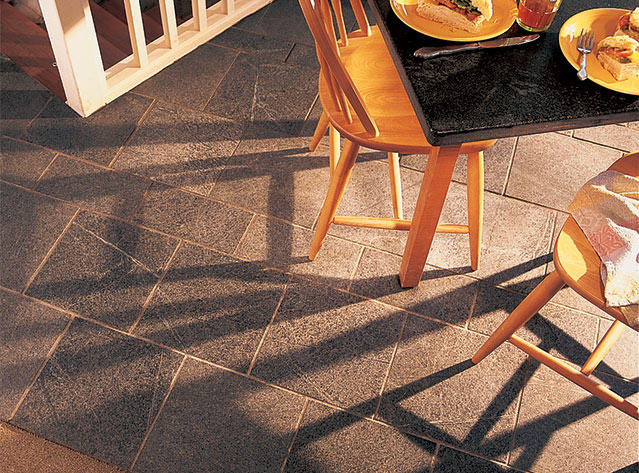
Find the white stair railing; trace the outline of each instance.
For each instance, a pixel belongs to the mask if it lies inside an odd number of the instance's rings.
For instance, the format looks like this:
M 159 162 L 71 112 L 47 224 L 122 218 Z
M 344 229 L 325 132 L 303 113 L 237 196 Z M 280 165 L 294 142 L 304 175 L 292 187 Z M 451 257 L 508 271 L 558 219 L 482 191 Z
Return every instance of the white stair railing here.
M 88 0 L 40 0 L 41 8 L 67 99 L 67 104 L 81 116 L 86 117 L 139 84 L 244 18 L 271 2 L 273 0 L 221 0 L 207 9 L 205 0 L 192 0 L 193 17 L 178 26 L 173 0 L 159 0 L 163 35 L 147 45 L 145 40 L 144 27 L 139 0 L 124 0 L 125 10 L 133 54 L 104 71 L 94 23 Z

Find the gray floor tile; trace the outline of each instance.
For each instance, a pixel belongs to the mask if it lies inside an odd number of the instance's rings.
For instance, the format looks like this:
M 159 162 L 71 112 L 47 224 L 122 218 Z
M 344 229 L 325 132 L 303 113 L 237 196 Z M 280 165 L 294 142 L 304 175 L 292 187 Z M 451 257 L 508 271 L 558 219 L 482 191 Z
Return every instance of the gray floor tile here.
M 314 101 L 317 93 L 318 75 L 316 71 L 303 67 L 270 61 L 266 58 L 240 53 L 236 60 L 215 92 L 206 108 L 207 112 L 235 120 L 239 122 L 261 124 L 294 135 L 298 135 L 302 127 L 304 120 Z M 237 87 L 240 82 L 243 87 Z
M 39 177 L 55 156 L 53 152 L 28 144 L 2 137 L 0 143 L 0 179 L 26 187 L 32 188 Z
M 320 67 L 316 50 L 313 46 L 304 45 L 297 43 L 293 48 L 286 62 L 290 64 L 294 64 L 310 68 L 314 70 L 319 74 Z
M 304 282 L 292 281 L 277 313 L 273 325 L 268 331 L 251 374 L 261 379 L 366 415 L 372 415 L 376 406 L 378 396 L 405 316 L 403 312 L 332 289 Z
M 128 329 L 137 318 L 146 299 L 157 282 L 162 271 L 177 244 L 176 240 L 122 222 L 83 212 L 74 221 L 28 289 L 27 294 L 39 299 L 124 330 Z
M 392 305 L 458 325 L 466 326 L 477 288 L 477 282 L 473 279 L 443 270 L 438 270 L 434 268 L 427 268 L 418 287 L 407 289 L 401 289 L 398 275 L 401 262 L 400 257 L 366 248 L 361 259 L 350 290 L 355 293 L 379 300 Z
M 256 212 L 272 216 L 311 228 L 320 211 L 329 182 L 328 155 L 326 149 L 310 153 L 307 148 L 308 142 L 307 138 L 294 138 L 268 128 L 252 126 L 244 136 L 241 143 L 227 164 L 211 194 L 211 198 L 231 203 Z
M 248 212 L 168 187 L 154 184 L 137 214 L 135 215 L 134 220 L 146 226 L 199 243 L 211 246 L 222 251 L 231 253 L 235 250 L 251 219 L 253 214 Z
M 83 453 L 125 468 L 130 465 L 157 412 L 182 359 L 179 355 L 80 319 L 75 319 L 22 404 L 12 422 L 19 427 Z
M 490 458 L 505 460 L 509 450 L 520 391 L 524 382 L 525 356 L 514 347 L 503 345 L 478 365 L 473 365 L 470 358 L 486 338 L 462 329 L 442 325 L 416 316 L 409 316 L 381 401 L 379 417 L 393 425 L 454 445 Z
M 573 139 L 559 133 L 547 133 L 538 135 L 523 136 L 519 138 L 506 191 L 507 195 L 556 209 L 565 211 L 579 189 L 590 179 L 605 169 L 621 156 L 621 152 L 590 143 Z
M 550 244 L 556 212 L 530 204 L 490 193 L 484 193 L 484 212 L 480 267 L 472 275 L 497 285 L 509 286 L 516 290 L 528 291 L 533 289 L 544 274 L 546 264 L 552 257 Z M 436 234 L 427 262 L 438 267 L 450 268 L 465 272 L 470 270 L 470 260 L 468 235 L 460 234 Z M 466 215 L 466 187 L 453 184 L 450 190 L 440 220 L 453 223 L 465 223 Z
M 135 333 L 206 360 L 240 371 L 246 372 L 265 330 L 273 315 L 289 277 L 284 274 L 225 256 L 210 250 L 185 244 L 178 252 L 161 284 L 153 296 Z
M 66 325 L 69 317 L 65 314 L 32 301 L 16 294 L 0 290 L 0 318 L 2 322 L 0 326 L 0 420 L 7 420 L 27 387 L 29 386 L 45 359 L 48 352 Z
M 442 446 L 438 452 L 434 464 L 433 473 L 475 473 L 479 472 L 486 473 L 494 473 L 513 472 L 515 471 L 502 465 L 488 461 L 484 459 L 478 458 L 448 447 Z
M 244 18 L 234 25 L 234 27 L 242 30 L 251 32 L 255 30 L 264 15 L 269 7 L 269 4 L 256 12 Z
M 229 158 L 237 146 L 242 132 L 241 126 L 235 122 L 206 114 L 170 105 L 159 104 L 153 108 L 112 167 L 131 173 L 150 178 L 156 181 L 204 195 L 208 195 Z
M 284 471 L 288 473 L 296 472 L 301 473 L 320 472 L 345 473 L 358 472 L 401 473 L 428 472 L 435 449 L 435 443 L 400 432 L 396 430 L 311 401 L 306 411 Z
M 256 217 L 249 227 L 246 235 L 237 252 L 239 256 L 268 266 L 282 269 L 291 273 L 318 280 L 337 287 L 347 288 L 356 265 L 361 251 L 360 245 L 327 236 L 322 248 L 314 261 L 308 260 L 308 254 L 313 236 L 313 232 L 309 230 L 282 222 L 262 217 Z
M 639 150 L 639 134 L 635 129 L 620 125 L 607 125 L 605 126 L 593 127 L 575 130 L 573 137 L 589 141 L 619 149 L 623 151 L 628 152 Z
M 139 205 L 146 191 L 150 186 L 150 182 L 126 174 L 113 171 L 63 156 L 57 156 L 53 164 L 49 167 L 36 187 L 36 191 L 94 210 L 124 218 L 130 217 Z
M 0 101 L 2 105 L 0 109 L 0 134 L 17 137 L 21 135 L 29 123 L 40 111 L 49 99 L 53 97 L 52 93 L 31 77 L 10 60 L 0 59 Z
M 595 346 L 599 321 L 597 317 L 553 304 L 546 304 L 523 328 L 516 332 L 517 335 L 558 357 L 569 360 L 574 363 L 582 365 L 587 359 Z M 490 336 L 523 299 L 523 297 L 495 287 L 481 284 L 469 328 Z
M 258 25 L 254 31 L 275 38 L 284 39 L 299 44 L 303 44 L 311 46 L 315 43 L 304 18 L 302 11 L 296 0 L 275 0 L 267 9 Z
M 0 271 L 0 285 L 19 291 L 23 290 L 27 282 L 44 258 L 77 210 L 73 207 L 57 201 L 4 184 L 0 182 L 0 223 L 0 258 L 3 267 Z
M 268 58 L 274 62 L 279 61 L 283 63 L 293 46 L 293 42 L 284 40 L 271 38 L 260 34 L 251 33 L 237 28 L 230 28 L 221 34 L 213 38 L 209 43 L 254 55 L 258 55 L 263 58 Z
M 224 76 L 227 70 L 234 60 L 237 53 L 225 48 L 221 48 L 210 44 L 204 44 L 136 87 L 132 91 L 164 101 L 198 110 L 202 110 Z
M 49 473 L 121 473 L 123 470 L 44 439 L 8 424 L 0 423 L 0 469 L 8 473 L 45 471 Z
M 48 148 L 101 164 L 107 165 L 111 162 L 119 148 L 124 144 L 136 127 L 138 122 L 151 103 L 150 99 L 131 94 L 127 94 L 117 99 L 91 115 L 87 118 L 80 117 L 62 101 L 56 98 L 49 102 L 37 119 L 30 125 L 24 135 L 24 139 Z
M 495 145 L 484 152 L 484 184 L 485 190 L 501 194 L 504 192 L 512 159 L 514 149 L 517 142 L 517 138 L 498 139 Z M 401 158 L 402 166 L 422 171 L 425 169 L 427 162 L 427 155 L 406 155 Z M 464 155 L 458 159 L 453 176 L 453 180 L 459 182 L 466 183 L 467 160 Z
M 137 472 L 168 473 L 178 472 L 191 473 L 208 471 L 233 472 L 280 472 L 304 403 L 302 398 L 196 361 L 187 360 L 133 470 Z
M 593 397 L 589 393 L 542 365 L 525 387 L 516 430 L 513 450 L 510 462 L 513 466 L 541 473 L 546 472 L 569 471 L 589 472 L 600 471 L 613 472 L 638 461 L 637 439 L 639 434 L 639 427 L 636 420 L 616 409 Z M 611 382 L 614 390 L 624 397 L 632 395 L 630 400 L 636 404 L 639 399 L 636 384 L 623 382 L 611 377 L 601 378 L 606 383 Z

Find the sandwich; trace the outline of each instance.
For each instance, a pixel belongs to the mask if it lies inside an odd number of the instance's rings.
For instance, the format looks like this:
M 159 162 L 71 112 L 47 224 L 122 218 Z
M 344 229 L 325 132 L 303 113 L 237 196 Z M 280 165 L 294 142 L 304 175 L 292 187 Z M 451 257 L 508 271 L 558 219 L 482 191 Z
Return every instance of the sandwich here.
M 603 67 L 611 73 L 614 78 L 618 81 L 636 77 L 639 77 L 639 42 L 626 35 L 621 35 L 617 36 L 610 36 L 603 39 L 598 43 L 597 52 L 597 58 Z
M 425 18 L 473 33 L 477 33 L 482 23 L 491 18 L 493 13 L 491 0 L 418 0 L 417 14 Z
M 628 36 L 633 39 L 639 41 L 639 8 L 637 8 L 632 12 L 630 12 L 624 15 L 619 18 L 618 27 L 617 31 L 614 35 L 624 35 Z

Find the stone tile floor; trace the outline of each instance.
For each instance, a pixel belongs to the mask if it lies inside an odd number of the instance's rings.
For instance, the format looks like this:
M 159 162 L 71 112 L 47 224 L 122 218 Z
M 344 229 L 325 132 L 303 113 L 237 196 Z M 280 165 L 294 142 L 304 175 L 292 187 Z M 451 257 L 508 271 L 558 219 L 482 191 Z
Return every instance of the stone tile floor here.
M 575 190 L 627 151 L 639 149 L 639 125 L 632 123 L 500 140 L 486 155 L 486 194 L 482 268 L 470 272 L 466 237 L 438 234 L 419 288 L 400 290 L 397 275 L 405 234 L 334 227 L 315 263 L 305 258 L 328 181 L 326 141 L 315 153 L 306 149 L 321 109 L 316 98 L 318 68 L 311 39 L 294 0 L 277 0 L 85 120 L 81 119 L 4 57 L 0 61 L 2 89 L 0 332 L 0 471 L 284 472 L 625 472 L 638 471 L 638 423 L 533 362 L 507 343 L 476 367 L 468 359 L 503 318 L 551 268 L 551 247 Z M 565 289 L 525 327 L 524 336 L 579 364 L 610 324 L 608 317 Z M 364 151 L 342 205 L 342 212 L 392 213 L 384 155 Z M 628 330 L 595 374 L 623 394 L 638 400 L 639 337 Z M 401 157 L 406 214 L 412 212 L 426 156 Z M 462 158 L 443 215 L 449 222 L 465 219 L 465 173 Z

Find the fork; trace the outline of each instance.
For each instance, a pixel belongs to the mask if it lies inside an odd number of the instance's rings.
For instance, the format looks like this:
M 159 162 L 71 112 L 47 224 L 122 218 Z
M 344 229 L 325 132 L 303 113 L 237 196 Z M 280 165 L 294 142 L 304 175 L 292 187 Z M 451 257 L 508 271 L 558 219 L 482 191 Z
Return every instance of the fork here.
M 586 62 L 587 54 L 591 53 L 593 49 L 594 43 L 594 32 L 591 30 L 586 30 L 582 29 L 579 37 L 577 43 L 577 49 L 582 55 L 579 72 L 578 70 L 577 76 L 581 80 L 585 80 L 588 76 L 586 70 Z

